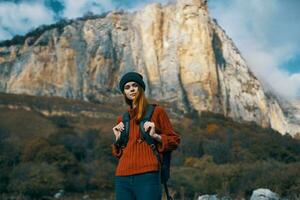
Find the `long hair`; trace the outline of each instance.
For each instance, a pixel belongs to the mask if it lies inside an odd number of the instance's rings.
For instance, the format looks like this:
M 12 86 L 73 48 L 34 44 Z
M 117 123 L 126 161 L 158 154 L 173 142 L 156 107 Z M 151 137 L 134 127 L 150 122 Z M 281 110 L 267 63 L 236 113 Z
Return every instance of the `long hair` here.
M 148 104 L 149 104 L 144 92 L 144 90 L 138 83 L 138 94 L 135 99 L 134 97 L 133 103 L 136 105 L 135 118 L 136 122 L 139 123 L 145 115 Z M 124 95 L 125 101 L 132 109 L 132 100 L 131 100 L 127 98 L 125 93 L 123 93 Z

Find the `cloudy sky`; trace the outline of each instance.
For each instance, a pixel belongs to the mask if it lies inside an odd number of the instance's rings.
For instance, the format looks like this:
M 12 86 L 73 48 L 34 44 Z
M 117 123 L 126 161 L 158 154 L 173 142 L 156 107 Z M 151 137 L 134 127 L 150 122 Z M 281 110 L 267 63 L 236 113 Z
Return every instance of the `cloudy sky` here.
M 300 0 L 208 0 L 210 13 L 225 30 L 228 36 L 232 38 L 251 68 L 259 79 L 265 83 L 268 87 L 272 88 L 280 94 L 289 98 L 299 96 L 300 98 L 300 36 Z M 22 35 L 42 24 L 51 24 L 62 18 L 74 18 L 79 17 L 88 12 L 92 12 L 97 14 L 117 8 L 121 8 L 133 10 L 141 8 L 145 4 L 153 2 L 160 2 L 164 4 L 170 0 L 142 0 L 138 2 L 130 0 L 0 0 L 0 40 L 4 40 L 12 38 L 16 34 Z

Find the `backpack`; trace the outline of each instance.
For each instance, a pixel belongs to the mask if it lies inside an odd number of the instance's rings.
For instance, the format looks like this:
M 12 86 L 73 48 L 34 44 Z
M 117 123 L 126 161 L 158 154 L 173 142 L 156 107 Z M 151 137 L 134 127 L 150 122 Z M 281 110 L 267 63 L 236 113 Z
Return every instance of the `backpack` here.
M 157 158 L 160 165 L 160 172 L 161 182 L 164 186 L 167 198 L 167 200 L 173 200 L 169 193 L 167 185 L 167 182 L 170 176 L 170 171 L 171 155 L 172 151 L 167 151 L 163 152 L 163 157 L 162 161 L 156 145 L 156 141 L 153 139 L 151 137 L 144 129 L 143 126 L 146 121 L 150 121 L 152 115 L 154 111 L 156 105 L 154 104 L 149 104 L 147 108 L 146 113 L 144 117 L 139 124 L 141 133 L 142 139 L 144 139 L 151 148 L 154 154 Z M 122 148 L 126 147 L 127 143 L 129 139 L 129 128 L 130 116 L 128 112 L 124 112 L 122 120 L 123 121 L 125 128 L 123 132 L 121 133 L 120 137 L 115 143 L 116 147 Z

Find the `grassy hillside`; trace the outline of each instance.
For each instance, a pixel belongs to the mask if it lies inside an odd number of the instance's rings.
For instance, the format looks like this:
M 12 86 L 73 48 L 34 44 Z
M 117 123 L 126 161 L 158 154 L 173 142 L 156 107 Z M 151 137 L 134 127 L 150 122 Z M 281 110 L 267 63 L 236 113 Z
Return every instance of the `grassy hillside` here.
M 116 122 L 116 117 L 121 114 L 126 108 L 119 99 L 112 99 L 111 104 L 96 104 L 53 97 L 36 97 L 24 95 L 16 95 L 0 94 L 0 193 L 5 194 L 22 194 L 28 197 L 39 199 L 43 196 L 52 196 L 61 189 L 65 190 L 68 195 L 74 195 L 69 198 L 74 200 L 74 196 L 88 193 L 92 197 L 113 199 L 113 178 L 117 160 L 111 156 L 110 145 L 114 139 L 111 129 Z M 292 138 L 288 135 L 283 136 L 271 129 L 264 129 L 252 123 L 238 123 L 222 116 L 211 113 L 204 113 L 200 116 L 192 115 L 180 115 L 169 111 L 167 103 L 159 102 L 167 111 L 173 123 L 174 128 L 181 136 L 181 146 L 173 153 L 171 178 L 169 183 L 172 193 L 178 198 L 184 196 L 188 199 L 192 199 L 200 194 L 217 194 L 234 198 L 249 197 L 254 189 L 262 187 L 269 189 L 291 199 L 300 195 L 300 141 Z

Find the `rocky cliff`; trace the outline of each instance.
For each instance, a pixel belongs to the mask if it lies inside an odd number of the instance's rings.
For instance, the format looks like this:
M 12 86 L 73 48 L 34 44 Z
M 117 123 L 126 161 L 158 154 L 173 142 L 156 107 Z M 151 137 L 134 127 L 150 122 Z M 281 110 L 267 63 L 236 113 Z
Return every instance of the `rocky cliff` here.
M 104 17 L 82 20 L 76 20 L 61 28 L 54 28 L 44 31 L 38 38 L 28 37 L 22 45 L 0 46 L 0 91 L 8 93 L 22 93 L 34 95 L 59 96 L 68 98 L 102 102 L 109 101 L 111 96 L 120 95 L 117 87 L 119 78 L 126 72 L 133 70 L 143 74 L 147 85 L 146 94 L 152 98 L 172 102 L 185 112 L 193 112 L 210 111 L 223 114 L 237 120 L 255 121 L 264 127 L 271 127 L 282 133 L 288 132 L 293 135 L 300 131 L 300 119 L 291 120 L 278 101 L 273 96 L 266 93 L 258 80 L 249 69 L 246 62 L 232 41 L 221 27 L 209 15 L 205 0 L 178 0 L 177 3 L 162 6 L 158 4 L 151 4 L 136 12 L 112 11 Z

